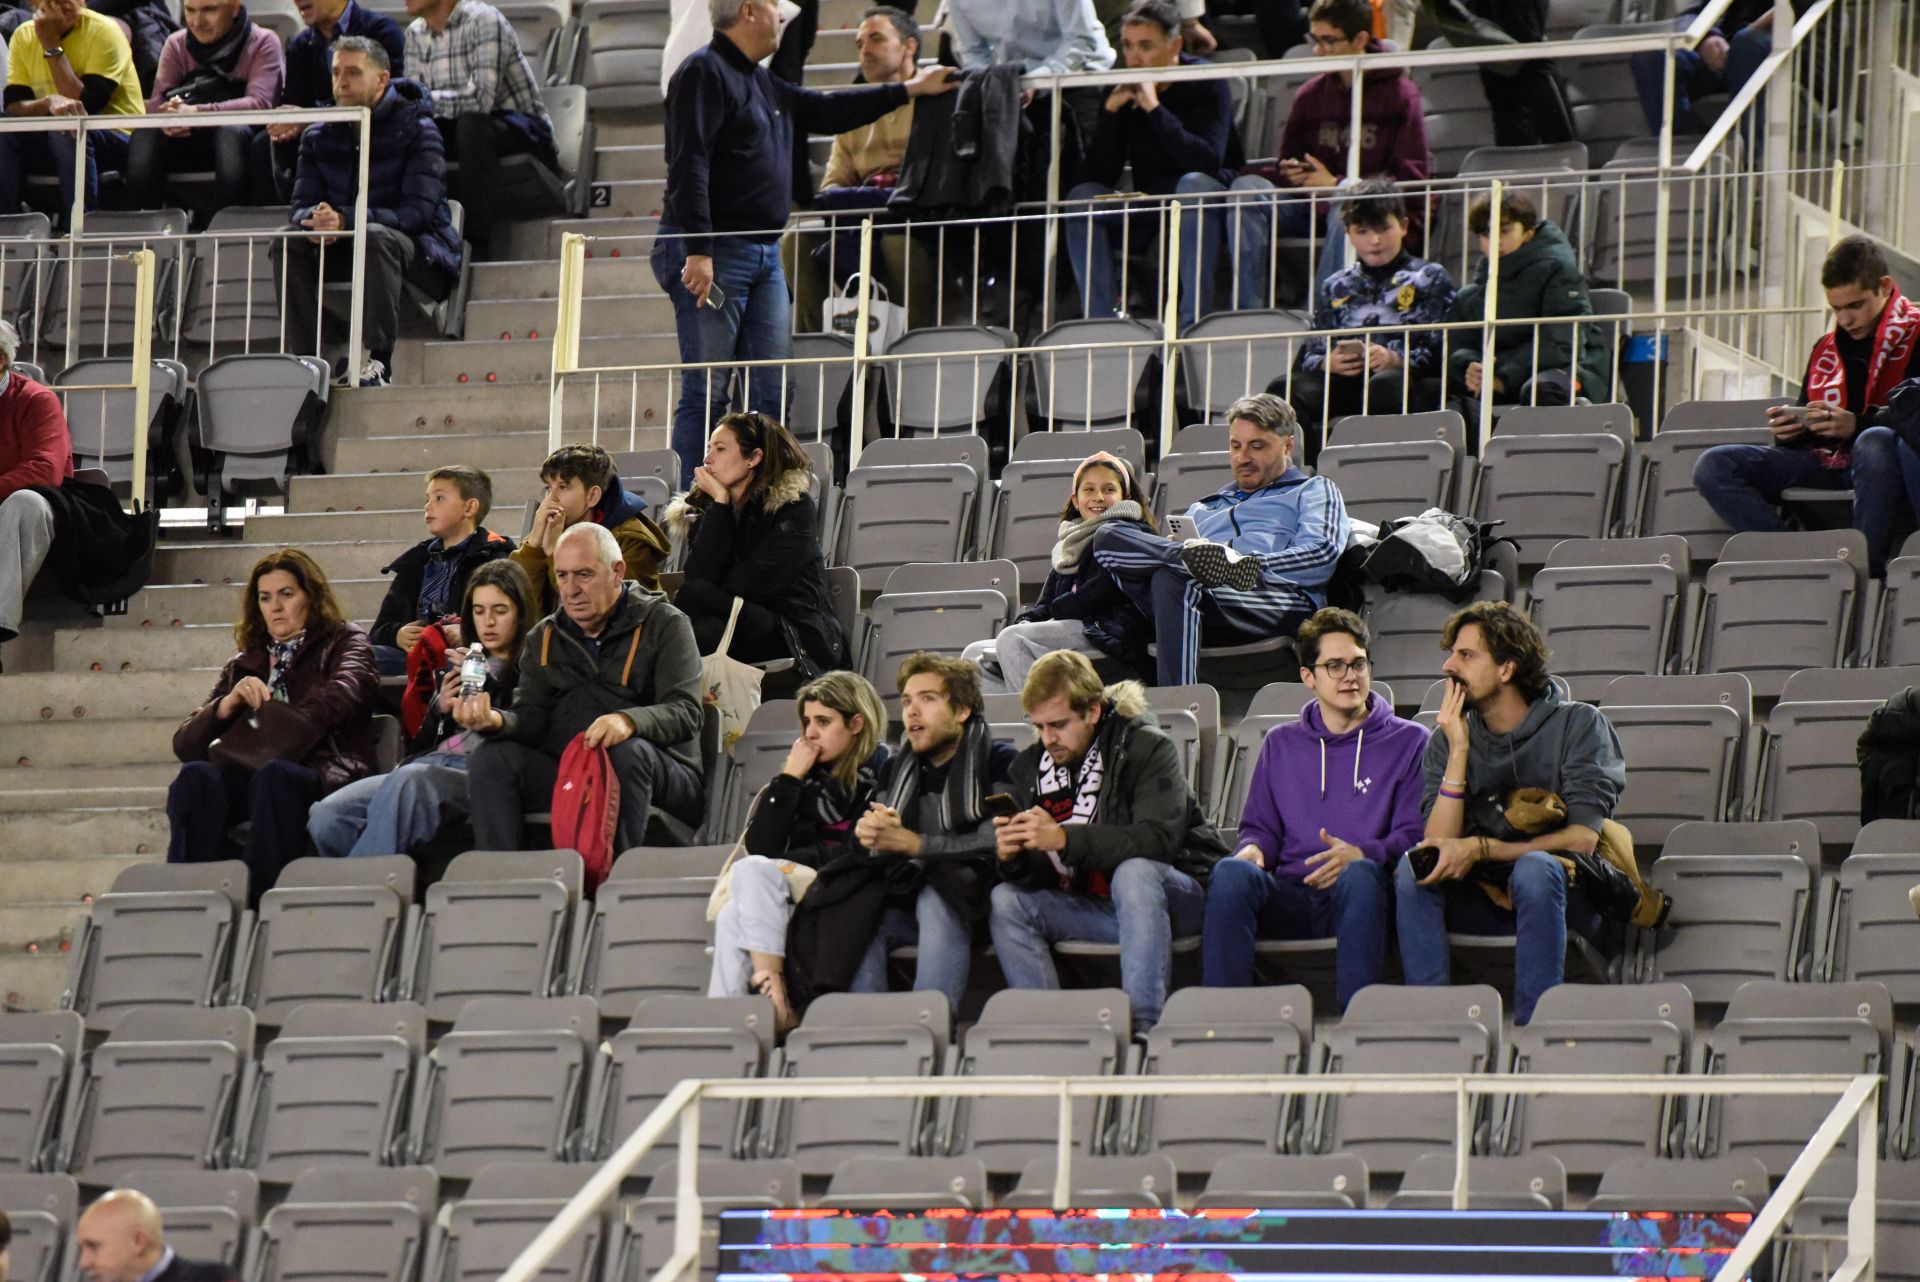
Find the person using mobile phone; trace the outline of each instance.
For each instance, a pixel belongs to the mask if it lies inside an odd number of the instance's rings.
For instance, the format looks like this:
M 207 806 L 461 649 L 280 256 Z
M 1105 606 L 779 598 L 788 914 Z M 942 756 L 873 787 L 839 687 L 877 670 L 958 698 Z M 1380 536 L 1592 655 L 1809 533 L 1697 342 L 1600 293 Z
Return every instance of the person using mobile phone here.
M 1692 474 L 1697 489 L 1723 520 L 1736 531 L 1775 531 L 1789 529 L 1781 498 L 1787 488 L 1853 489 L 1852 526 L 1866 534 L 1870 574 L 1883 577 L 1895 529 L 1920 508 L 1920 312 L 1893 281 L 1884 252 L 1869 237 L 1854 235 L 1838 240 L 1823 262 L 1821 282 L 1836 324 L 1813 345 L 1798 406 L 1769 409 L 1766 420 L 1773 444 L 1724 444 L 1700 453 Z M 1907 390 L 1902 413 L 1893 404 L 1904 385 Z

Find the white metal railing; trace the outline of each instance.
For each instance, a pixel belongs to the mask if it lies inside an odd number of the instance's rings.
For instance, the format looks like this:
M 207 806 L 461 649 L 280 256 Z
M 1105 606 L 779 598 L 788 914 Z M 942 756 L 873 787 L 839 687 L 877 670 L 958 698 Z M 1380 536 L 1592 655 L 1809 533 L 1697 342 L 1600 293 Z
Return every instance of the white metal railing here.
M 603 1205 L 618 1195 L 622 1180 L 673 1130 L 676 1136 L 674 1252 L 651 1282 L 672 1282 L 698 1268 L 703 1210 L 698 1189 L 700 1104 L 709 1101 L 1027 1098 L 1056 1100 L 1054 1206 L 1072 1207 L 1073 1103 L 1078 1100 L 1180 1096 L 1450 1096 L 1454 1102 L 1454 1210 L 1469 1207 L 1469 1167 L 1479 1098 L 1539 1095 L 1837 1097 L 1832 1108 L 1782 1177 L 1713 1282 L 1742 1282 L 1802 1196 L 1819 1168 L 1852 1133 L 1855 1186 L 1847 1217 L 1847 1255 L 1828 1282 L 1859 1282 L 1873 1277 L 1880 1079 L 1876 1076 L 1727 1076 L 1661 1077 L 1506 1074 L 1377 1076 L 1308 1074 L 1283 1076 L 981 1077 L 684 1080 L 675 1086 L 504 1272 L 500 1282 L 530 1282 Z

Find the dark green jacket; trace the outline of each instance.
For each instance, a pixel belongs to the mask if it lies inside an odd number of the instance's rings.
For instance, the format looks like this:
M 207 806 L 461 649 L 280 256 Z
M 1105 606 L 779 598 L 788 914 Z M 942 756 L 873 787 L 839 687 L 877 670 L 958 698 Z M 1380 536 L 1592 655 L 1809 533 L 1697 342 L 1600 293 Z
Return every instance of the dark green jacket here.
M 1112 873 L 1127 859 L 1141 857 L 1167 862 L 1204 884 L 1214 863 L 1229 853 L 1223 837 L 1205 817 L 1186 777 L 1179 750 L 1144 705 L 1144 689 L 1136 682 L 1121 682 L 1107 689 L 1105 710 L 1096 741 L 1106 767 L 1093 822 L 1066 826 L 1067 844 L 1060 858 L 1073 874 L 1076 888 L 1083 886 L 1090 872 Z M 1033 888 L 1055 888 L 1058 877 L 1044 853 L 1026 852 L 998 863 L 1002 880 Z M 1036 804 L 1042 747 L 1036 742 L 1019 753 L 1012 764 L 1010 783 L 1014 795 L 1025 808 Z
M 527 635 L 511 710 L 502 711 L 504 724 L 494 737 L 537 746 L 557 758 L 570 741 L 603 714 L 618 712 L 630 719 L 638 736 L 653 742 L 696 771 L 700 769 L 699 734 L 702 721 L 702 665 L 690 622 L 661 595 L 630 581 L 624 584 L 624 602 L 597 640 L 597 653 L 574 622 L 559 610 L 536 624 Z
M 1550 221 L 1541 221 L 1532 239 L 1501 260 L 1496 317 L 1524 318 L 1593 315 L 1588 286 L 1565 235 Z M 1572 326 L 1541 326 L 1537 363 L 1534 352 L 1534 327 L 1528 324 L 1497 327 L 1491 371 L 1502 381 L 1504 399 L 1514 400 L 1535 372 L 1574 367 Z M 1599 325 L 1581 326 L 1578 379 L 1590 400 L 1603 395 L 1611 365 Z M 1484 320 L 1489 263 L 1484 258 L 1476 265 L 1472 283 L 1456 293 L 1447 318 L 1453 322 Z M 1457 329 L 1449 344 L 1449 370 L 1457 384 L 1468 364 L 1483 360 L 1481 332 Z

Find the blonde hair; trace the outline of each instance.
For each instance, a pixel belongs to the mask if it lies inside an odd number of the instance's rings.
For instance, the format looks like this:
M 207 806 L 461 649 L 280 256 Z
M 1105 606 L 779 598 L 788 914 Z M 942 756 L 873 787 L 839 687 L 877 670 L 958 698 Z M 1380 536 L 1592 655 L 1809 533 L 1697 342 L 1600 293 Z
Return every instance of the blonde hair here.
M 1041 656 L 1031 668 L 1021 691 L 1021 705 L 1030 714 L 1036 706 L 1063 694 L 1075 714 L 1084 714 L 1104 697 L 1104 683 L 1087 656 L 1076 651 L 1056 650 Z
M 831 765 L 833 777 L 851 792 L 855 787 L 859 769 L 877 750 L 889 720 L 878 691 L 863 677 L 850 671 L 838 670 L 824 674 L 802 687 L 795 699 L 796 714 L 804 731 L 807 704 L 817 703 L 835 712 L 850 726 L 855 716 L 863 720 L 846 753 Z

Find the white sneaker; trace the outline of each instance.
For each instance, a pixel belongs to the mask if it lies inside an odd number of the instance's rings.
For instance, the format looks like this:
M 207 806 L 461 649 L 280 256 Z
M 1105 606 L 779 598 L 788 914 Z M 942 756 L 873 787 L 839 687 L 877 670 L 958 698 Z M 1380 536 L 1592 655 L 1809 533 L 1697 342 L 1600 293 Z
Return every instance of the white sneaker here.
M 358 386 L 362 388 L 374 388 L 390 386 L 390 373 L 385 363 L 370 356 L 361 367 L 358 377 Z

